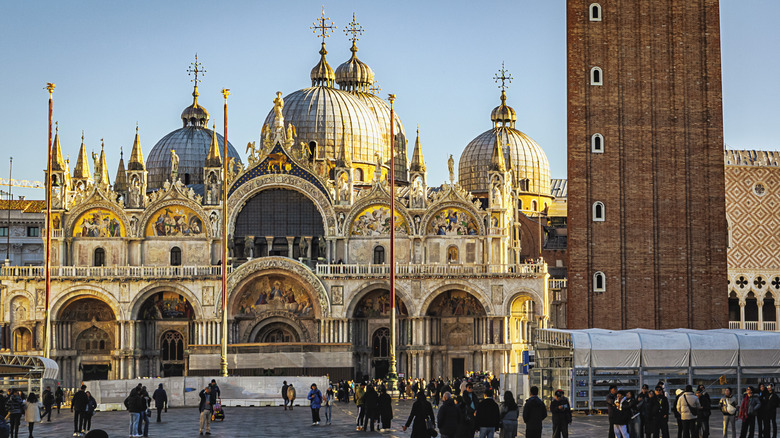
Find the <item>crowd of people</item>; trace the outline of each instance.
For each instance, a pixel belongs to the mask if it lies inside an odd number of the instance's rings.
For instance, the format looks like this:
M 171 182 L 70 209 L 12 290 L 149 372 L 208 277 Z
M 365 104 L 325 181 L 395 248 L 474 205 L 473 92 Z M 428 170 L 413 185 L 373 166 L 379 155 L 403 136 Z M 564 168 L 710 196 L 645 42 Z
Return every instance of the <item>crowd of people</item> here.
M 704 385 L 699 385 L 694 392 L 692 385 L 686 385 L 684 389 L 676 389 L 672 401 L 662 381 L 651 390 L 647 385 L 643 385 L 640 391 L 622 390 L 613 385 L 609 389 L 609 393 L 606 398 L 609 420 L 608 438 L 669 438 L 669 420 L 670 416 L 676 420 L 677 428 L 677 438 L 708 438 L 710 434 L 710 424 L 713 408 L 713 400 Z M 758 438 L 777 438 L 776 413 L 780 399 L 773 389 L 773 384 L 760 384 L 757 391 L 751 386 L 746 389 L 740 401 L 731 388 L 726 388 L 717 405 L 722 415 L 722 436 L 736 438 L 737 428 L 737 420 L 740 420 L 740 438 L 754 438 L 758 428 Z

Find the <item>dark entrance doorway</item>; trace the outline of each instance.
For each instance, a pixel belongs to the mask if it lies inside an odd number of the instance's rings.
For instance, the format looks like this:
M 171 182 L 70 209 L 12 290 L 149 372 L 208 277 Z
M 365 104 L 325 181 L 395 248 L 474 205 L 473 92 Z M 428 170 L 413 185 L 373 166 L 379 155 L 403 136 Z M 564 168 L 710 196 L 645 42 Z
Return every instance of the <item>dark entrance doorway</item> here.
M 381 359 L 379 360 L 374 360 L 373 362 L 375 373 L 374 378 L 379 379 L 384 379 L 387 375 L 389 371 L 389 361 L 385 359 Z
M 83 378 L 84 381 L 99 380 L 108 380 L 109 364 L 82 364 Z
M 452 376 L 456 378 L 461 377 L 465 375 L 465 358 L 452 358 Z
M 175 377 L 184 376 L 184 364 L 178 363 L 162 363 L 163 373 L 163 377 Z

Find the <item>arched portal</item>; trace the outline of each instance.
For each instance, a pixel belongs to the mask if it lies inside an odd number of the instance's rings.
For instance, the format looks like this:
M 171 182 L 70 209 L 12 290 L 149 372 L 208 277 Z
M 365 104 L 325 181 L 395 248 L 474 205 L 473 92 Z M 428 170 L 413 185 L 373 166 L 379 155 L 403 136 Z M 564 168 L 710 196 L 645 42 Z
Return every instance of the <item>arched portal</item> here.
M 189 300 L 178 291 L 161 290 L 146 298 L 140 306 L 137 315 L 138 321 L 136 325 L 136 347 L 148 353 L 138 358 L 140 371 L 147 375 L 157 375 L 161 369 L 165 376 L 184 376 L 185 362 L 184 351 L 190 332 L 190 322 L 195 319 L 195 312 Z M 171 350 L 165 350 L 166 346 L 176 342 L 181 343 L 182 354 L 174 357 L 167 353 L 178 351 L 174 345 Z
M 535 303 L 532 297 L 525 295 L 520 295 L 512 300 L 510 307 L 509 330 L 509 338 L 512 348 L 509 367 L 511 372 L 521 372 L 518 366 L 523 363 L 523 351 L 527 351 L 530 348 L 531 336 L 532 331 L 535 325 Z
M 384 379 L 389 371 L 390 347 L 391 338 L 389 328 L 385 327 L 382 327 L 374 331 L 371 342 L 371 348 L 372 366 L 374 373 L 374 378 Z
M 33 350 L 33 340 L 31 331 L 25 327 L 19 327 L 14 330 L 13 338 L 14 342 L 13 347 L 13 351 L 16 353 L 25 353 L 29 351 Z
M 181 332 L 174 330 L 168 330 L 161 335 L 160 342 L 160 358 L 163 375 L 165 377 L 183 376 L 185 368 L 185 356 L 184 352 L 186 344 L 184 337 Z
M 275 321 L 263 326 L 257 333 L 253 342 L 258 343 L 296 343 L 301 341 L 298 334 L 294 327 L 288 323 L 283 321 Z
M 323 218 L 317 207 L 308 197 L 297 191 L 279 188 L 270 188 L 259 192 L 247 201 L 237 216 L 234 231 L 234 245 L 236 257 L 241 258 L 268 256 L 281 256 L 295 258 L 315 258 L 324 252 L 319 247 L 325 243 L 316 238 L 301 242 L 301 236 L 319 237 L 324 235 Z M 288 238 L 293 238 L 290 243 Z
M 65 304 L 60 310 L 57 318 L 61 333 L 71 333 L 71 339 L 62 339 L 59 343 L 63 349 L 75 349 L 82 358 L 80 366 L 82 380 L 104 380 L 109 378 L 113 351 L 117 344 L 115 337 L 116 323 L 116 316 L 110 306 L 102 300 L 88 296 L 77 296 Z

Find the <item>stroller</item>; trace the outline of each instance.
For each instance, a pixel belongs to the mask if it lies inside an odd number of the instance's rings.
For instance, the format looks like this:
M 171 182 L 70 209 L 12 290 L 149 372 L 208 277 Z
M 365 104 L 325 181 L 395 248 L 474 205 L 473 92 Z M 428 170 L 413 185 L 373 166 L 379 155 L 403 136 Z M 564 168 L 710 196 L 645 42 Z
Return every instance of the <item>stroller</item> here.
M 216 403 L 214 404 L 214 408 L 212 416 L 212 421 L 224 421 L 225 417 L 224 411 L 222 407 L 221 400 L 221 398 L 218 398 Z

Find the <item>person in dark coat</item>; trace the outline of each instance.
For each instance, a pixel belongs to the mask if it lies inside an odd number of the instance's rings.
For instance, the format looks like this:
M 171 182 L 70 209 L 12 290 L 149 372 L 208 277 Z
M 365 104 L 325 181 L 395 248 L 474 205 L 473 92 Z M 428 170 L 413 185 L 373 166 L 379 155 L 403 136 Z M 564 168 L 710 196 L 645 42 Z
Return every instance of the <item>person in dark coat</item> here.
M 55 397 L 51 390 L 51 389 L 48 385 L 44 391 L 43 390 L 42 396 L 42 400 L 44 408 L 44 412 L 41 417 L 47 417 L 47 421 L 50 422 L 51 420 L 51 414 L 52 408 L 55 402 Z
M 553 433 L 553 438 L 568 438 L 568 425 L 570 424 L 572 417 L 570 404 L 568 399 L 564 395 L 564 391 L 560 390 L 555 391 L 554 398 L 550 404 L 550 411 L 552 415 Z
M 710 433 L 709 426 L 709 422 L 711 414 L 711 400 L 710 396 L 706 391 L 704 385 L 699 385 L 696 392 L 698 398 L 701 406 L 697 414 L 697 423 L 698 435 L 702 438 L 709 438 Z
M 499 407 L 493 398 L 493 394 L 491 389 L 487 389 L 484 393 L 484 398 L 479 404 L 475 412 L 475 422 L 480 431 L 480 437 L 493 438 L 495 431 L 501 427 L 501 420 Z
M 146 409 L 144 400 L 139 393 L 138 389 L 134 388 L 130 393 L 130 394 L 124 401 L 124 405 L 130 414 L 130 436 L 134 437 L 138 436 L 138 429 L 140 422 L 140 415 L 142 411 Z
M 163 384 L 161 382 L 153 394 L 152 399 L 154 400 L 157 413 L 157 417 L 156 422 L 161 422 L 161 413 L 163 409 L 167 412 L 167 407 L 168 403 L 167 394 L 163 388 Z
M 455 438 L 458 429 L 462 422 L 463 413 L 456 404 L 450 392 L 444 392 L 442 395 L 442 403 L 437 415 L 437 422 L 441 436 L 441 438 Z
M 526 425 L 526 438 L 541 438 L 542 430 L 543 426 L 542 422 L 547 416 L 547 408 L 538 396 L 539 388 L 533 385 L 530 389 L 531 398 L 527 399 L 523 407 L 523 419 Z
M 63 404 L 64 402 L 64 392 L 62 388 L 61 388 L 58 383 L 57 389 L 55 391 L 55 401 L 56 407 L 58 411 L 58 415 L 59 415 L 62 402 Z
M 645 399 L 644 420 L 642 425 L 644 431 L 643 438 L 658 438 L 659 426 L 659 422 L 661 415 L 661 406 L 658 402 L 658 400 L 654 391 L 648 391 Z
M 375 423 L 378 417 L 378 405 L 379 397 L 373 386 L 370 383 L 366 388 L 363 398 L 363 406 L 364 414 L 362 426 L 363 431 L 369 430 L 374 432 Z
M 19 391 L 15 389 L 11 389 L 5 405 L 7 414 L 10 418 L 10 438 L 18 438 L 18 431 L 23 413 L 23 403 L 24 401 L 21 397 Z
M 310 402 L 310 406 L 312 415 L 312 426 L 318 426 L 320 421 L 320 411 L 322 404 L 323 396 L 320 390 L 318 389 L 316 384 L 312 383 L 307 398 Z
M 780 403 L 780 398 L 774 391 L 774 387 L 771 383 L 766 386 L 767 394 L 765 407 L 766 411 L 766 414 L 764 422 L 764 427 L 765 435 L 773 438 L 777 438 L 777 426 L 776 422 L 777 408 Z
M 281 393 L 284 403 L 284 410 L 287 410 L 289 401 L 287 394 L 288 385 L 286 381 L 283 381 L 283 384 L 281 388 Z
M 411 424 L 412 426 L 411 438 L 429 438 L 430 436 L 426 424 L 426 419 L 430 419 L 435 428 L 435 419 L 432 406 L 426 399 L 424 392 L 419 392 L 413 405 L 406 423 L 402 428 L 404 433 Z
M 609 388 L 609 392 L 606 397 L 606 400 L 608 412 L 609 425 L 608 438 L 615 438 L 613 418 L 615 417 L 616 413 L 616 407 L 615 403 L 616 395 L 618 390 L 616 385 L 611 385 Z
M 199 433 L 202 435 L 205 429 L 205 434 L 210 435 L 210 426 L 213 413 L 214 405 L 216 402 L 216 394 L 212 393 L 212 388 L 209 384 L 199 393 L 200 403 L 199 401 L 200 423 Z
M 392 402 L 391 396 L 387 393 L 386 388 L 381 388 L 378 400 L 378 411 L 380 422 L 380 426 L 379 430 L 385 429 L 389 429 L 391 426 L 391 421 L 393 417 Z
M 662 386 L 660 384 L 654 388 L 656 402 L 658 405 L 658 432 L 656 436 L 660 435 L 663 438 L 669 438 L 669 429 L 668 424 L 670 404 Z
M 81 385 L 80 389 L 73 395 L 71 403 L 71 410 L 74 414 L 74 433 L 80 433 L 81 419 L 82 413 L 85 412 L 88 399 L 85 391 L 86 389 L 86 385 Z
M 81 422 L 82 426 L 81 428 L 84 433 L 91 431 L 91 421 L 95 411 L 97 407 L 97 403 L 95 399 L 88 390 L 87 392 L 86 390 L 87 400 L 85 411 L 82 414 Z

